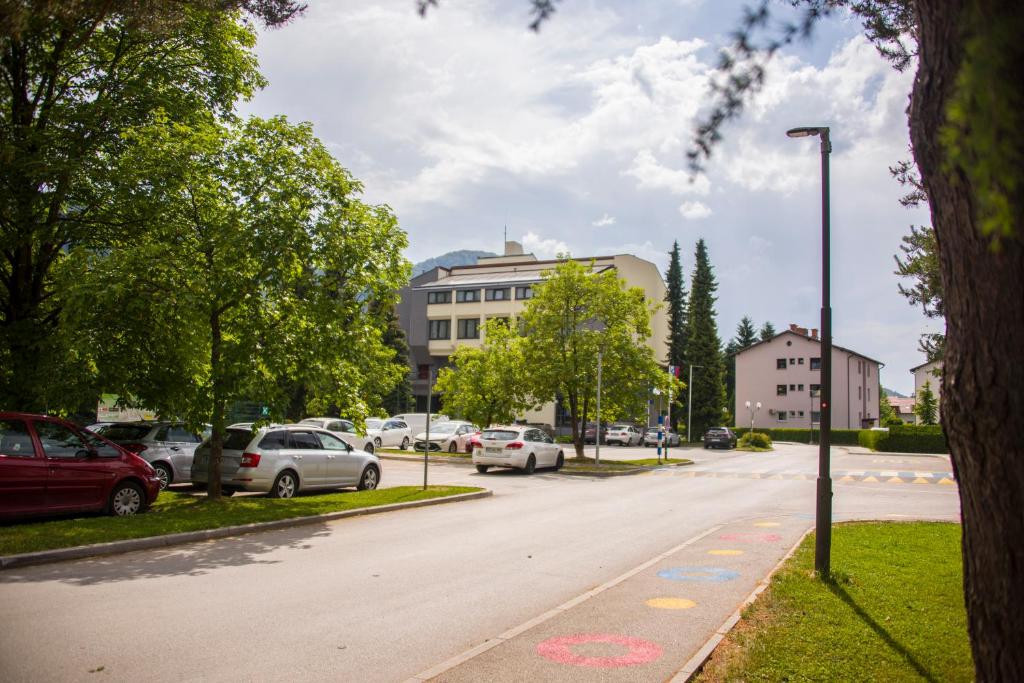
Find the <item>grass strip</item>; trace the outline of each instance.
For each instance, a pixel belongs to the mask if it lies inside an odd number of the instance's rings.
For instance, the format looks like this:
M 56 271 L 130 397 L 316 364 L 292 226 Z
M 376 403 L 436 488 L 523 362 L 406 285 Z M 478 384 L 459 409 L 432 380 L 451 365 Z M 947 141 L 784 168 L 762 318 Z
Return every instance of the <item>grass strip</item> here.
M 651 467 L 661 465 L 683 465 L 692 464 L 693 460 L 685 459 L 672 459 L 662 458 L 660 462 L 657 458 L 651 458 L 631 460 L 618 460 L 602 459 L 599 466 L 595 459 L 587 457 L 581 458 L 573 457 L 565 459 L 564 464 L 565 469 L 606 470 L 619 470 L 634 469 L 638 467 Z
M 248 496 L 212 501 L 204 495 L 164 491 L 147 513 L 130 517 L 116 517 L 93 515 L 44 521 L 17 522 L 0 528 L 0 555 L 7 555 L 178 533 L 315 515 L 332 512 L 430 499 L 480 491 L 478 487 L 430 486 L 427 490 L 414 486 L 403 486 L 369 491 L 344 491 L 282 499 Z
M 960 525 L 950 523 L 853 523 L 834 526 L 832 544 L 832 580 L 825 583 L 814 578 L 814 534 L 809 535 L 791 559 L 775 574 L 768 589 L 744 613 L 742 619 L 719 646 L 697 680 L 703 682 L 736 681 L 971 681 L 974 673 L 968 638 L 962 587 Z

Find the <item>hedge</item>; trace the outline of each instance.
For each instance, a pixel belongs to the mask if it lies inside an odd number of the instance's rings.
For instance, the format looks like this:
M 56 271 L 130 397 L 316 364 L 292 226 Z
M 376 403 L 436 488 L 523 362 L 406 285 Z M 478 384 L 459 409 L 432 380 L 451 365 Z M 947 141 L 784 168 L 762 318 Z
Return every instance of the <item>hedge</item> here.
M 945 436 L 940 426 L 936 425 L 925 426 L 909 425 L 890 427 L 888 432 L 879 430 L 862 430 L 859 435 L 859 445 L 878 451 L 901 453 L 949 453 Z
M 767 434 L 774 441 L 781 441 L 803 443 L 810 443 L 813 435 L 814 443 L 818 443 L 820 431 L 816 429 L 812 430 L 807 429 L 789 428 L 769 429 L 757 427 L 755 431 Z M 835 445 L 858 445 L 858 435 L 862 430 L 845 430 L 833 429 L 830 433 L 830 444 Z M 741 436 L 749 431 L 749 427 L 733 427 L 732 430 Z

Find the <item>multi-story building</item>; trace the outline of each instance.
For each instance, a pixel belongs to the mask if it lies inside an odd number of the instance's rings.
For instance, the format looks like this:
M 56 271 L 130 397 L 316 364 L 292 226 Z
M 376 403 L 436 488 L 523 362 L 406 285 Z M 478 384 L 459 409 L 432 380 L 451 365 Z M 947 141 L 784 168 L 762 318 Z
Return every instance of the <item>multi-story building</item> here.
M 503 256 L 481 257 L 476 264 L 449 268 L 438 267 L 418 276 L 402 291 L 398 312 L 399 321 L 408 336 L 413 391 L 418 411 L 425 411 L 429 376 L 448 364 L 448 357 L 463 344 L 478 345 L 483 343 L 483 323 L 490 318 L 516 318 L 533 294 L 533 287 L 543 279 L 543 274 L 557 265 L 558 260 L 539 260 L 532 254 L 524 254 L 520 243 L 508 241 Z M 594 273 L 612 270 L 631 287 L 641 287 L 650 302 L 663 303 L 667 288 L 655 264 L 631 255 L 615 255 L 574 259 L 591 267 Z M 651 319 L 652 335 L 647 341 L 660 364 L 666 364 L 668 331 L 667 315 L 663 306 Z M 564 427 L 565 415 L 558 404 L 548 404 L 536 412 L 522 417 L 530 421 Z
M 919 400 L 921 391 L 924 386 L 927 381 L 930 389 L 935 396 L 937 408 L 936 415 L 936 421 L 939 421 L 941 414 L 941 390 L 943 366 L 943 360 L 933 360 L 925 363 L 909 370 L 914 376 L 915 385 L 914 396 L 915 400 Z
M 754 428 L 816 428 L 820 422 L 821 344 L 817 330 L 790 325 L 790 329 L 736 353 L 736 392 L 735 417 L 738 426 L 749 426 L 753 417 Z M 832 350 L 832 429 L 857 429 L 878 426 L 879 410 L 879 368 L 884 364 L 834 344 Z M 746 408 L 747 401 L 752 407 L 751 411 Z M 756 410 L 759 401 L 762 408 Z

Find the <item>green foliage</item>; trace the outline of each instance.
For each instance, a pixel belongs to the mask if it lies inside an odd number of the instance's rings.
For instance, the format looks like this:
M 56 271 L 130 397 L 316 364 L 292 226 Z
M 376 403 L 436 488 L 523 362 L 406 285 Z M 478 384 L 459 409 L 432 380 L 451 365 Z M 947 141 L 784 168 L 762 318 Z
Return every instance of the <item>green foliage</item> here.
M 923 386 L 919 391 L 914 409 L 915 414 L 923 425 L 935 425 L 937 421 L 938 409 L 938 401 L 932 389 L 930 380 L 926 380 Z
M 884 388 L 881 384 L 881 378 L 879 378 L 880 395 L 879 398 L 879 422 L 880 426 L 886 426 L 892 420 L 896 420 L 902 422 L 897 415 L 895 410 L 890 404 Z
M 483 427 L 495 424 L 510 424 L 525 411 L 536 405 L 527 390 L 523 348 L 527 341 L 500 319 L 490 319 L 482 326 L 483 342 L 481 347 L 461 344 L 449 358 L 450 366 L 440 369 L 434 390 L 443 396 L 444 409 L 449 416 L 461 418 Z
M 700 239 L 696 245 L 695 266 L 691 280 L 688 322 L 686 358 L 688 366 L 695 366 L 692 377 L 693 385 L 688 392 L 691 397 L 692 428 L 694 434 L 702 434 L 709 427 L 721 424 L 725 397 L 724 375 L 725 371 L 717 328 L 715 307 L 717 286 L 704 240 Z
M 739 350 L 746 349 L 759 341 L 758 334 L 750 317 L 745 315 L 737 326 L 736 335 L 734 339 L 736 345 Z M 770 323 L 765 324 L 770 326 Z
M 674 241 L 670 256 L 670 262 L 666 277 L 669 335 L 668 364 L 677 367 L 683 367 L 686 357 L 687 335 L 687 296 L 678 241 Z M 672 421 L 677 425 L 684 412 L 684 405 L 677 392 L 673 401 Z
M 901 453 L 949 453 L 948 446 L 944 432 L 940 425 L 892 425 L 888 431 L 876 430 L 861 430 L 858 441 L 859 445 L 878 451 Z
M 573 437 L 570 435 L 557 435 L 554 439 L 556 443 L 563 444 L 569 444 L 573 443 Z
M 766 434 L 774 441 L 801 443 L 818 443 L 820 436 L 820 430 L 816 429 L 784 428 L 761 428 L 760 431 Z M 831 429 L 830 434 L 830 444 L 835 445 L 858 445 L 858 436 L 863 430 Z M 746 433 L 749 429 L 749 424 L 747 427 L 739 426 L 731 428 L 738 434 Z
M 774 337 L 777 333 L 774 327 L 770 321 L 766 321 L 762 326 L 759 332 L 759 341 L 767 341 Z
M 738 447 L 751 447 L 763 449 L 770 449 L 772 446 L 772 441 L 769 434 L 762 432 L 751 432 L 749 431 L 742 434 L 738 440 Z
M 725 384 L 726 396 L 725 405 L 730 411 L 735 404 L 735 369 L 736 363 L 735 354 L 740 351 L 751 346 L 759 341 L 757 331 L 750 317 L 744 315 L 737 327 L 736 335 L 725 347 L 723 357 L 725 377 Z M 734 420 L 734 415 L 723 422 L 727 424 Z
M 382 343 L 394 351 L 393 363 L 401 373 L 400 379 L 383 397 L 380 401 L 380 406 L 385 414 L 392 415 L 408 411 L 413 404 L 413 396 L 409 372 L 409 348 L 406 334 L 400 325 L 393 306 L 381 306 L 375 303 L 373 308 L 380 309 L 377 313 L 383 325 Z M 377 406 L 371 406 L 371 411 Z
M 634 418 L 646 411 L 646 401 L 652 386 L 666 392 L 672 382 L 674 395 L 678 395 L 680 384 L 659 367 L 646 341 L 650 336 L 650 317 L 652 313 L 640 288 L 627 288 L 614 271 L 594 273 L 589 266 L 567 259 L 545 273 L 543 282 L 537 285 L 521 316 L 526 334 L 523 354 L 529 391 L 537 402 L 551 401 L 558 395 L 570 412 L 577 455 L 582 455 L 583 421 L 595 418 L 599 350 L 602 359 L 601 419 L 605 421 Z

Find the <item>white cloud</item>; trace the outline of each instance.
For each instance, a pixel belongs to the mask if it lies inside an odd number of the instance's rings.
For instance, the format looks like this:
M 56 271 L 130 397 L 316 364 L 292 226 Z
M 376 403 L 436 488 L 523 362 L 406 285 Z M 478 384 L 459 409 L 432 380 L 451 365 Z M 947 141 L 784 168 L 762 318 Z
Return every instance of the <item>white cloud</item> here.
M 637 153 L 631 165 L 627 170 L 623 171 L 623 175 L 632 176 L 638 180 L 638 187 L 642 189 L 664 189 L 675 195 L 693 194 L 704 196 L 710 193 L 710 182 L 707 175 L 693 176 L 690 172 L 671 168 L 660 164 L 649 149 L 644 149 Z
M 679 206 L 679 213 L 687 220 L 697 220 L 706 218 L 712 214 L 712 210 L 704 204 L 698 201 L 688 201 Z
M 591 225 L 597 227 L 602 227 L 612 225 L 614 225 L 616 221 L 615 217 L 608 214 L 609 213 L 604 213 L 600 218 L 592 222 Z
M 541 259 L 550 259 L 555 258 L 558 254 L 571 253 L 570 247 L 564 242 L 556 239 L 546 239 L 531 231 L 522 236 L 522 244 L 526 253 L 532 253 Z

